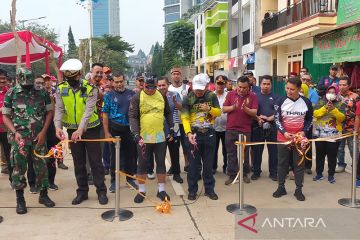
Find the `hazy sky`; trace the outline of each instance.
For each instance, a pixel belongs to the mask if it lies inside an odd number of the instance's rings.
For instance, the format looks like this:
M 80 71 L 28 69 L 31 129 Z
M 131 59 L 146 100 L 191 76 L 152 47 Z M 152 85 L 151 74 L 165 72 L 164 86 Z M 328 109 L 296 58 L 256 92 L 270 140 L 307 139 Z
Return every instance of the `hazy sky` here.
M 67 35 L 70 24 L 76 41 L 82 38 L 87 38 L 89 35 L 89 17 L 87 11 L 77 4 L 78 0 L 17 0 L 17 20 L 38 18 L 46 15 L 46 19 L 34 20 L 40 24 L 46 24 L 55 29 L 55 31 L 59 36 L 59 40 L 61 44 L 67 44 Z M 164 20 L 163 6 L 164 0 L 120 0 L 120 32 L 122 37 L 127 41 L 135 46 L 136 53 L 140 48 L 144 50 L 146 54 L 149 52 L 151 45 L 157 41 L 162 43 L 164 38 L 163 28 Z M 0 0 L 0 19 L 3 21 L 10 21 L 9 12 L 11 8 L 11 0 Z

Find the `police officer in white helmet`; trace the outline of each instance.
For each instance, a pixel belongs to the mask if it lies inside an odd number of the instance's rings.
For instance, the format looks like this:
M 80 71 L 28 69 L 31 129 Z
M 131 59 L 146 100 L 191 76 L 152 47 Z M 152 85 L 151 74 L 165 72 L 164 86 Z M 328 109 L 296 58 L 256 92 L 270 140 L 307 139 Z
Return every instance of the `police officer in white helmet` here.
M 60 68 L 66 80 L 59 84 L 56 94 L 56 102 L 54 122 L 56 129 L 56 134 L 59 139 L 64 139 L 64 134 L 61 128 L 66 127 L 68 134 L 73 141 L 84 139 L 99 139 L 101 126 L 99 118 L 95 108 L 98 92 L 97 88 L 88 83 L 86 79 L 81 79 L 82 71 L 82 63 L 77 59 L 68 59 Z M 102 156 L 100 142 L 86 142 L 79 141 L 70 143 L 70 146 L 73 158 L 76 178 L 78 187 L 76 196 L 71 203 L 75 206 L 88 199 L 89 186 L 87 178 L 86 163 L 86 155 L 88 152 L 89 161 L 94 182 L 98 196 L 99 203 L 103 205 L 109 203 L 106 194 L 107 189 L 104 182 L 105 178 L 104 173 L 104 169 L 101 162 Z

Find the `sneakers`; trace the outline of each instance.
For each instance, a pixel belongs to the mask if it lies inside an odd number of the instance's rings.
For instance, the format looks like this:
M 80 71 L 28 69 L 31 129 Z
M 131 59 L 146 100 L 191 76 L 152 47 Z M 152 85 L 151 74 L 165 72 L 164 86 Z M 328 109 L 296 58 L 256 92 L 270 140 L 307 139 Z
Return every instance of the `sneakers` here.
M 323 175 L 321 174 L 317 174 L 317 175 L 313 177 L 313 181 L 318 181 L 323 180 Z
M 287 194 L 285 187 L 279 186 L 275 192 L 273 193 L 273 197 L 275 198 L 279 198 Z
M 161 201 L 165 201 L 165 197 L 168 201 L 170 201 L 170 197 L 169 196 L 165 191 L 162 191 L 157 193 L 157 197 L 161 199 Z
M 312 175 L 312 170 L 310 169 L 306 169 L 305 172 L 310 175 L 311 173 Z
M 181 178 L 180 174 L 174 174 L 173 176 L 173 180 L 177 182 L 178 183 L 182 184 L 183 183 L 183 179 Z
M 39 188 L 38 190 L 37 186 L 33 185 L 35 186 L 30 186 L 30 190 L 29 190 L 31 194 L 37 194 L 39 192 Z
M 248 184 L 249 182 L 250 184 L 250 179 L 245 173 L 243 177 L 243 182 Z
M 277 175 L 269 175 L 269 178 L 274 181 L 277 181 L 278 179 Z
M 235 177 L 230 177 L 225 181 L 225 185 L 229 185 L 234 181 Z M 239 182 L 238 178 L 235 183 L 238 183 Z
M 305 196 L 303 194 L 301 189 L 296 189 L 294 195 L 298 201 L 305 201 Z
M 153 180 L 154 180 L 156 176 L 155 173 L 148 173 L 147 175 L 148 179 Z
M 133 188 L 137 190 L 138 190 L 138 186 L 134 180 L 130 179 L 131 180 L 127 180 L 126 185 L 127 185 L 131 188 Z
M 360 179 L 357 179 L 356 183 L 356 187 L 359 188 L 360 188 Z
M 218 200 L 218 196 L 215 192 L 211 191 L 213 192 L 205 192 L 205 196 L 209 197 L 211 200 Z
M 251 176 L 251 180 L 258 180 L 260 178 L 260 174 L 256 174 L 254 172 Z
M 111 184 L 109 188 L 109 192 L 111 193 L 115 193 L 115 182 L 111 183 Z
M 195 201 L 197 196 L 197 194 L 195 193 L 189 193 L 188 196 L 188 200 L 193 201 Z
M 334 184 L 335 183 L 335 179 L 334 176 L 328 176 L 328 181 L 329 183 Z
M 58 190 L 58 186 L 55 184 L 50 184 L 49 186 L 49 190 L 54 191 Z
M 337 165 L 337 166 L 335 170 L 336 173 L 340 173 L 345 171 L 345 166 Z
M 142 192 L 140 192 L 142 195 L 141 195 L 138 193 L 135 197 L 134 200 L 135 203 L 142 203 L 144 201 L 145 197 L 142 196 L 143 195 L 146 196 L 146 193 Z
M 65 170 L 69 169 L 68 168 L 68 166 L 67 166 L 62 162 L 58 162 L 58 168 Z

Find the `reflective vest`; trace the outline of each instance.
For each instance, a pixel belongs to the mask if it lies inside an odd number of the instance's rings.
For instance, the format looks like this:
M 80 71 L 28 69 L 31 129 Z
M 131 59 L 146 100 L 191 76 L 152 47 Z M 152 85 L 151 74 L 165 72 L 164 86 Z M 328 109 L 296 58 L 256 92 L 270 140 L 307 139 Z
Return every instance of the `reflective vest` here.
M 94 87 L 89 84 L 86 80 L 82 80 L 81 87 L 80 85 L 80 90 L 74 93 L 73 89 L 69 85 L 67 82 L 64 82 L 58 86 L 59 88 L 59 92 L 63 101 L 64 105 L 64 111 L 62 119 L 63 125 L 68 129 L 77 129 L 82 119 L 83 115 L 85 111 L 87 99 L 90 93 Z M 94 111 L 91 116 L 87 125 L 87 128 L 93 128 L 100 125 L 100 121 L 94 105 Z

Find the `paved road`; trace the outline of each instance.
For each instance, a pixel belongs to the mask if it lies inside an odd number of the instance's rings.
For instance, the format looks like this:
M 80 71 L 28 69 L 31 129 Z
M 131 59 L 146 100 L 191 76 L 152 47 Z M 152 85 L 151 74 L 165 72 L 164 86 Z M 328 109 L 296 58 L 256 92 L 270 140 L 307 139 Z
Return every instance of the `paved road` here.
M 146 201 L 142 204 L 133 204 L 135 193 L 122 183 L 120 188 L 121 194 L 121 206 L 133 211 L 134 217 L 130 220 L 123 222 L 104 222 L 100 216 L 107 208 L 112 208 L 114 204 L 114 194 L 108 193 L 110 203 L 104 207 L 98 204 L 94 187 L 90 188 L 89 199 L 76 208 L 70 204 L 75 194 L 75 184 L 71 155 L 67 155 L 65 163 L 70 166 L 69 170 L 58 170 L 56 181 L 60 188 L 57 192 L 50 192 L 50 196 L 56 203 L 56 207 L 51 210 L 38 205 L 38 195 L 30 194 L 26 188 L 26 199 L 29 209 L 28 214 L 22 216 L 15 214 L 15 194 L 10 188 L 6 176 L 0 175 L 0 215 L 4 216 L 4 221 L 0 225 L 0 239 L 17 239 L 24 235 L 28 239 L 147 239 L 163 240 L 168 239 L 220 240 L 235 239 L 244 239 L 245 235 L 239 235 L 240 227 L 236 223 L 239 219 L 226 211 L 226 205 L 237 202 L 237 185 L 225 186 L 226 176 L 218 171 L 216 175 L 216 191 L 219 196 L 219 201 L 213 201 L 202 195 L 197 202 L 187 205 L 183 205 L 190 202 L 183 196 L 176 196 L 176 192 L 187 192 L 186 183 L 172 187 L 172 182 L 167 178 L 167 190 L 170 195 L 173 208 L 172 214 L 166 215 L 157 213 L 150 202 Z M 344 208 L 336 203 L 338 199 L 349 196 L 350 174 L 346 173 L 336 174 L 336 184 L 330 184 L 326 181 L 318 182 L 313 182 L 311 174 L 305 176 L 304 191 L 306 202 L 298 202 L 293 195 L 295 186 L 293 181 L 288 180 L 286 184 L 288 194 L 280 199 L 273 199 L 272 193 L 278 185 L 268 178 L 265 165 L 261 179 L 245 185 L 245 202 L 254 205 L 259 209 L 259 213 L 264 209 L 272 209 L 290 212 L 294 209 L 314 212 L 322 210 L 339 213 L 339 219 Z M 327 233 L 325 239 L 342 239 L 336 237 L 346 225 L 344 220 L 338 220 L 338 226 L 305 238 L 310 239 L 324 238 L 323 233 Z M 156 182 L 150 179 L 147 184 L 147 195 L 156 201 Z M 360 210 L 353 210 L 353 222 L 360 226 Z M 306 236 L 300 232 L 296 238 L 302 238 Z M 282 234 L 281 238 L 288 239 L 287 234 Z M 354 234 L 354 239 L 359 239 L 358 235 Z M 109 187 L 109 175 L 106 179 Z M 186 174 L 182 173 L 183 178 L 186 179 Z M 291 232 L 297 234 L 297 229 Z M 354 227 L 355 232 L 360 231 Z

